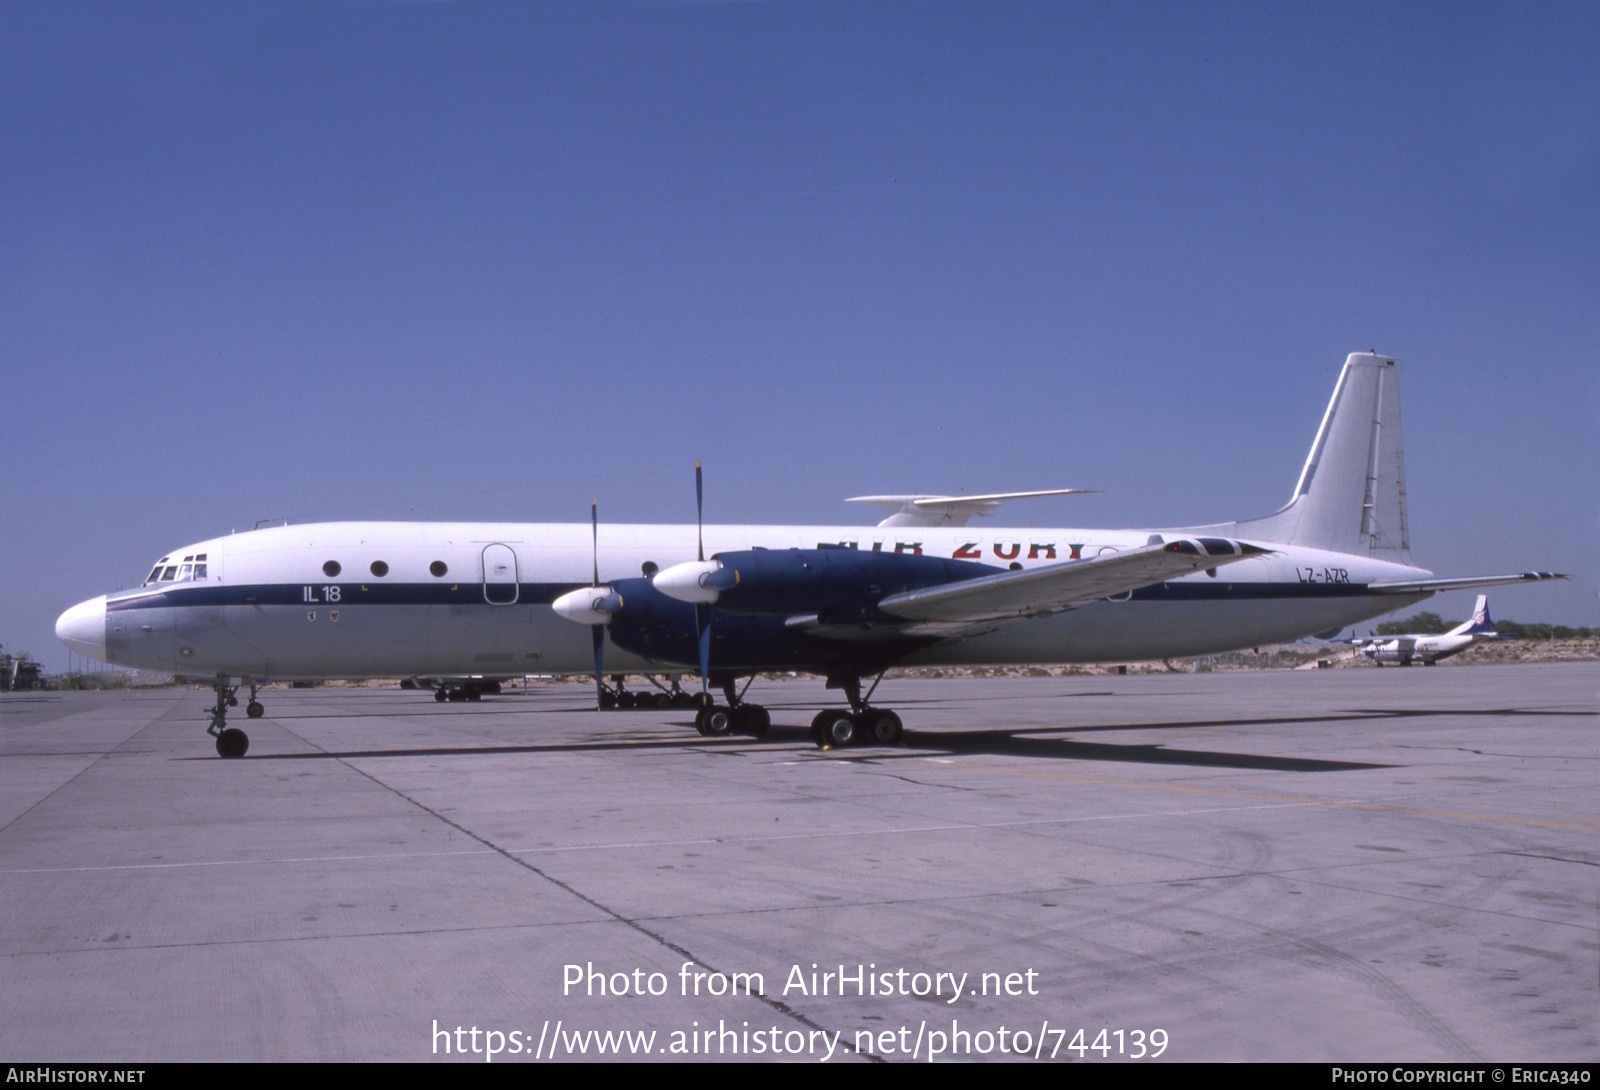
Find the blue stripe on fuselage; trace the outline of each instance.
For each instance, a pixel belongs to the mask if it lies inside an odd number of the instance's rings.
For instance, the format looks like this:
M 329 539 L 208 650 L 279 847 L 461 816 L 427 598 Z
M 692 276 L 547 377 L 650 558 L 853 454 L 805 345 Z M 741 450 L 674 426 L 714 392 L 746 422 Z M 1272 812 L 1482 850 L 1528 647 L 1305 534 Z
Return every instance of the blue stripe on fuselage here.
M 465 604 L 486 605 L 482 583 L 299 583 L 244 585 L 184 585 L 154 593 L 144 591 L 122 599 L 107 599 L 107 613 L 144 609 L 196 606 L 316 606 L 346 608 L 369 605 L 432 605 Z M 1133 590 L 1132 601 L 1195 602 L 1258 600 L 1320 600 L 1369 596 L 1365 583 L 1261 582 L 1228 582 L 1221 580 L 1192 581 L 1157 583 Z M 587 584 L 570 583 L 520 583 L 517 605 L 548 605 L 559 596 Z M 337 588 L 336 598 L 328 595 L 330 588 Z
M 191 586 L 176 587 L 155 594 L 143 593 L 124 599 L 107 599 L 107 612 L 169 607 L 258 605 L 289 606 L 323 606 L 469 604 L 486 605 L 483 583 L 399 584 L 300 583 L 290 584 Z M 518 605 L 547 605 L 580 584 L 520 584 Z

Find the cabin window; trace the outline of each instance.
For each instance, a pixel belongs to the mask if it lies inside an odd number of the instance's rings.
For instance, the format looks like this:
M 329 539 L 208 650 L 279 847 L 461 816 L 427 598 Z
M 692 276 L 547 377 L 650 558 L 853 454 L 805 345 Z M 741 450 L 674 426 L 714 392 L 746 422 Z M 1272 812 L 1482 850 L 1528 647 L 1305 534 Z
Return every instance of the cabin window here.
M 372 575 L 380 578 L 386 576 L 389 571 L 389 567 L 387 563 L 381 560 L 375 560 L 370 566 L 370 570 Z
M 341 571 L 341 566 L 337 561 L 329 560 L 322 565 L 322 570 L 326 577 L 331 578 L 337 577 Z
M 448 570 L 447 566 L 443 561 L 436 560 L 430 564 L 429 570 L 433 576 L 441 578 L 445 576 Z
M 642 572 L 645 577 L 652 577 L 659 572 L 659 567 L 654 561 L 646 561 L 642 566 Z

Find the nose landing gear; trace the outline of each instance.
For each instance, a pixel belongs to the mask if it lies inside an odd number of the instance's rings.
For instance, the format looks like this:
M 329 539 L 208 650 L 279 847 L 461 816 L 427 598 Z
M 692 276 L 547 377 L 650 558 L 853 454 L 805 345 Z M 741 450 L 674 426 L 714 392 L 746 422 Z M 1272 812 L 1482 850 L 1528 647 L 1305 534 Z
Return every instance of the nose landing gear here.
M 230 678 L 224 675 L 218 675 L 213 686 L 216 697 L 216 704 L 208 710 L 211 717 L 207 732 L 214 736 L 218 756 L 225 758 L 240 758 L 248 751 L 249 739 L 243 730 L 226 726 L 227 707 L 237 706 L 237 686 L 230 685 Z M 256 686 L 251 684 L 251 698 L 246 710 L 249 717 L 258 719 L 265 709 L 255 700 Z

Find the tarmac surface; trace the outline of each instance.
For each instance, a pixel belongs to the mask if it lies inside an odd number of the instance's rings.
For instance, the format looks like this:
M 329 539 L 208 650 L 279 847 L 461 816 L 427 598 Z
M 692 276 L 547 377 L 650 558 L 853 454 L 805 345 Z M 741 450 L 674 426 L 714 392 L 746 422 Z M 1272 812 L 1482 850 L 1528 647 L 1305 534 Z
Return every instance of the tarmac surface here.
M 206 690 L 0 696 L 0 1057 L 8 1061 L 369 1060 L 606 1058 L 956 1059 L 1159 1060 L 1594 1061 L 1600 1048 L 1600 666 L 1549 665 L 883 683 L 876 702 L 899 710 L 909 727 L 905 745 L 818 751 L 804 729 L 825 697 L 819 681 L 758 683 L 749 695 L 774 712 L 766 739 L 701 739 L 683 711 L 594 712 L 585 688 L 558 684 L 463 705 L 395 689 L 265 689 L 266 719 L 233 721 L 252 736 L 246 759 L 220 761 L 204 731 Z

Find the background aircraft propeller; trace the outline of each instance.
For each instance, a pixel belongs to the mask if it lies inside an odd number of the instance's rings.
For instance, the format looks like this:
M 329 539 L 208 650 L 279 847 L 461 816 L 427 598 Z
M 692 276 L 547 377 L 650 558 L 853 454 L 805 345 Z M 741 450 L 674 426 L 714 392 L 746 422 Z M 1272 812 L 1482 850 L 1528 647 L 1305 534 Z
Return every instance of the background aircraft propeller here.
M 699 662 L 702 685 L 702 707 L 712 702 L 709 693 L 709 661 L 711 642 L 712 608 L 709 603 L 696 603 L 695 608 Z M 701 462 L 697 458 L 695 474 L 697 512 L 697 561 L 703 563 L 705 559 L 703 544 L 703 475 Z
M 597 689 L 597 706 L 603 707 L 605 692 L 603 677 L 603 659 L 605 636 L 605 625 L 601 624 L 591 625 L 595 677 Z M 597 497 L 592 499 L 591 510 L 593 571 L 591 588 L 599 589 L 598 568 L 598 522 Z

